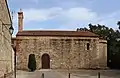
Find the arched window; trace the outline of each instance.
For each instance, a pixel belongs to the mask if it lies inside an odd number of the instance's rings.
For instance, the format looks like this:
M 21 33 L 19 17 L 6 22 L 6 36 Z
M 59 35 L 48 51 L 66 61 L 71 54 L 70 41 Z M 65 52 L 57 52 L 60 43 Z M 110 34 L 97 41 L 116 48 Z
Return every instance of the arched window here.
M 88 42 L 87 44 L 87 50 L 91 49 L 90 48 L 90 44 Z

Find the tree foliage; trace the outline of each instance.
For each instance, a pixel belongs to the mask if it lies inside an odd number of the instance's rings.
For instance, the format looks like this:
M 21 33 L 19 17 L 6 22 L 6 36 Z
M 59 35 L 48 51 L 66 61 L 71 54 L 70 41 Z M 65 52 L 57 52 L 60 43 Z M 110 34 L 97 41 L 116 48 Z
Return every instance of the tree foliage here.
M 119 30 L 120 28 L 120 21 L 118 21 L 117 23 Z
M 30 70 L 31 71 L 35 71 L 36 69 L 36 62 L 35 55 L 34 54 L 30 54 L 29 57 L 28 67 Z
M 120 38 L 120 34 L 119 30 L 115 30 L 104 25 L 96 24 L 98 25 L 93 25 L 90 23 L 89 25 L 88 23 L 89 29 L 88 30 L 99 35 L 101 37 L 107 40 L 108 52 L 107 51 L 108 55 L 108 66 L 111 68 L 120 68 L 120 40 L 119 42 Z M 119 27 L 118 27 L 120 30 L 120 21 L 118 21 L 117 25 L 119 25 Z

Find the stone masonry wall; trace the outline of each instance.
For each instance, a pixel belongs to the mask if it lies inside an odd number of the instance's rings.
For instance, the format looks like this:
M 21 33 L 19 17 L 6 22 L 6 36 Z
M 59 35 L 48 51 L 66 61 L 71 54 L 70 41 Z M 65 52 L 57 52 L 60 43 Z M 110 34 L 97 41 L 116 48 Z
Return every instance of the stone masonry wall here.
M 11 40 L 11 36 L 9 32 L 9 29 L 10 25 L 9 26 L 7 25 L 1 25 L 4 23 L 5 24 L 11 24 L 9 14 L 7 9 L 5 0 L 0 0 L 0 76 L 1 76 L 5 73 L 11 72 L 12 70 L 12 53 Z
M 41 58 L 44 53 L 45 53 L 49 54 L 50 58 L 50 68 L 53 69 L 73 69 L 90 68 L 99 68 L 99 63 L 100 59 L 99 56 L 100 52 L 99 47 L 99 38 L 83 37 L 35 37 L 17 36 L 16 40 L 16 44 L 17 60 L 17 69 L 21 69 L 28 70 L 28 59 L 30 54 L 35 54 L 37 65 L 37 69 L 41 69 Z M 87 43 L 91 44 L 90 45 L 89 47 L 90 47 L 88 51 L 87 49 Z M 103 64 L 105 64 L 104 62 Z
M 104 68 L 107 67 L 107 41 L 105 40 L 101 40 L 99 41 L 99 45 L 100 55 L 99 53 L 100 62 L 99 63 L 100 67 Z

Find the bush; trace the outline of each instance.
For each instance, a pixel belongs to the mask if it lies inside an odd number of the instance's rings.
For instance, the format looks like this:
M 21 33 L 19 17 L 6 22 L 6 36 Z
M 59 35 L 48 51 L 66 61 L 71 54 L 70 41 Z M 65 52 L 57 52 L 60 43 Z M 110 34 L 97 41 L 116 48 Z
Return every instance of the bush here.
M 30 70 L 31 71 L 35 71 L 36 69 L 36 62 L 35 55 L 34 54 L 30 54 L 29 57 L 28 67 Z

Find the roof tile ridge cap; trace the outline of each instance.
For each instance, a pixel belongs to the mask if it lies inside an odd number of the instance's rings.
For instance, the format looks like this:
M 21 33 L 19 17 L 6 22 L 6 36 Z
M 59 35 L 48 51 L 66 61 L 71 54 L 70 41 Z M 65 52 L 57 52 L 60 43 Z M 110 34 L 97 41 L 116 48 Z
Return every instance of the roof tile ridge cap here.
M 88 30 L 82 30 L 80 31 L 76 31 L 79 32 L 92 32 Z
M 100 35 L 97 34 L 93 32 L 89 32 L 99 37 Z
M 23 30 L 23 32 L 75 32 L 77 31 L 69 30 Z
M 86 30 L 86 32 L 93 34 L 99 37 L 99 35 L 89 30 Z

